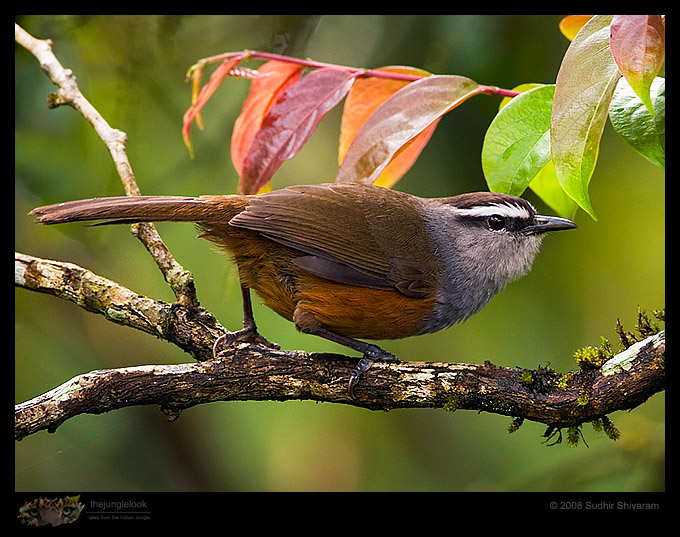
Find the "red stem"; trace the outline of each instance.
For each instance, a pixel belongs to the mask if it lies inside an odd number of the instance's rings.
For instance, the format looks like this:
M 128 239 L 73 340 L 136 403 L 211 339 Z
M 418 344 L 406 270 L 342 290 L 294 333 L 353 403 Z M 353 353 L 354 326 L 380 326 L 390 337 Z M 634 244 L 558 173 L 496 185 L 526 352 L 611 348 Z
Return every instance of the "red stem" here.
M 424 78 L 422 76 L 376 70 L 355 68 L 322 62 L 301 59 L 277 54 L 255 51 L 245 51 L 244 59 L 251 58 L 255 58 L 269 60 L 274 60 L 296 64 L 307 67 L 316 68 L 331 68 L 340 69 L 354 73 L 358 76 L 370 76 L 380 78 L 386 78 L 395 80 L 414 81 Z M 491 96 L 512 97 L 517 96 L 520 92 L 500 88 L 492 86 L 479 85 L 480 92 Z M 243 51 L 241 52 L 230 52 L 205 58 L 199 61 L 198 64 L 204 64 L 227 60 L 240 55 L 244 55 Z

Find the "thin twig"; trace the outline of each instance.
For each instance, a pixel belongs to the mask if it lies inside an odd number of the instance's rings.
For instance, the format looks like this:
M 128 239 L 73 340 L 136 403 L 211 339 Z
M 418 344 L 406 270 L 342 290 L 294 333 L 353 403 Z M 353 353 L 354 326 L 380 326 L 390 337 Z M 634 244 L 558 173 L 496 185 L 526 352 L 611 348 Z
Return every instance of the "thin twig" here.
M 126 151 L 127 135 L 122 131 L 112 128 L 80 91 L 72 70 L 64 68 L 52 51 L 52 41 L 36 39 L 15 23 L 15 41 L 35 56 L 44 72 L 59 89 L 48 97 L 48 107 L 53 108 L 63 105 L 70 106 L 79 112 L 92 126 L 110 153 L 127 195 L 140 195 L 140 190 L 136 182 Z M 164 244 L 154 225 L 149 223 L 131 225 L 132 233 L 142 242 L 156 262 L 163 275 L 175 294 L 180 304 L 189 307 L 199 307 L 191 273 L 183 268 L 175 259 Z

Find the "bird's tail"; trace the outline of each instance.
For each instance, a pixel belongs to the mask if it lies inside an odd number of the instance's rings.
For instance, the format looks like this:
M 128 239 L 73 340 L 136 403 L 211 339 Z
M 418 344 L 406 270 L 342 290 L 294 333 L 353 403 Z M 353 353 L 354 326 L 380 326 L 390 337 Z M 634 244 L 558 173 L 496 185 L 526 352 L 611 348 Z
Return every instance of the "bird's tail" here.
M 204 223 L 205 222 L 227 222 L 244 209 L 247 203 L 245 196 L 230 195 L 226 196 L 179 197 L 169 196 L 128 196 L 88 199 L 68 202 L 36 208 L 30 212 L 40 223 L 49 224 L 83 221 L 98 221 L 102 224 L 171 221 Z

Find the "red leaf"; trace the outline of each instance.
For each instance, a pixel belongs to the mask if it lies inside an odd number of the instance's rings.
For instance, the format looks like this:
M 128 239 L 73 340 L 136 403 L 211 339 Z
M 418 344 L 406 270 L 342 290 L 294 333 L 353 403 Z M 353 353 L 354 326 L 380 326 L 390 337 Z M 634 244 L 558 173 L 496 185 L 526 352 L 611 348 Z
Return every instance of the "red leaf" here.
M 257 71 L 257 77 L 253 79 L 249 95 L 244 104 L 241 113 L 235 122 L 231 142 L 231 156 L 233 164 L 237 172 L 241 175 L 245 158 L 248 150 L 267 113 L 289 87 L 300 79 L 302 71 L 302 66 L 291 63 L 272 60 L 259 67 Z
M 328 68 L 323 68 L 312 72 L 290 87 L 268 113 L 248 150 L 248 154 L 245 159 L 239 187 L 239 191 L 245 193 L 256 193 L 266 184 L 284 161 L 293 158 L 309 138 L 324 115 L 342 100 L 350 88 L 357 75 L 343 70 Z
M 476 82 L 465 77 L 457 76 L 431 76 L 411 83 L 400 90 L 382 104 L 361 127 L 338 171 L 335 182 L 358 182 L 372 184 L 394 157 L 408 145 L 414 138 L 433 126 L 443 115 L 460 104 L 468 98 L 482 91 Z
M 665 27 L 660 15 L 618 15 L 613 18 L 610 29 L 610 44 L 611 52 L 621 73 L 645 104 L 653 115 L 653 107 L 650 96 L 650 85 L 661 68 L 665 59 Z
M 191 143 L 190 134 L 191 125 L 193 121 L 198 115 L 200 111 L 220 84 L 236 64 L 248 55 L 244 53 L 222 63 L 212 74 L 209 81 L 201 90 L 196 99 L 194 94 L 195 101 L 189 109 L 184 113 L 182 134 L 185 142 L 191 153 L 193 151 Z M 196 71 L 200 77 L 201 70 Z M 195 78 L 192 82 L 196 83 Z

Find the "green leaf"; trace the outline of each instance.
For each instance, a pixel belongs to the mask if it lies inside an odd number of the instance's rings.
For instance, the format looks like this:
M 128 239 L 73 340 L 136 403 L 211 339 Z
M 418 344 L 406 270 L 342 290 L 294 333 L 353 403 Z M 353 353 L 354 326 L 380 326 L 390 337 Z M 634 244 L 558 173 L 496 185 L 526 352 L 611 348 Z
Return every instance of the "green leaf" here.
M 525 92 L 532 89 L 545 85 L 538 83 L 523 83 L 511 89 L 514 91 L 521 92 Z M 515 98 L 513 97 L 504 97 L 501 101 L 499 105 L 499 111 L 512 100 Z
M 460 104 L 468 98 L 481 92 L 477 83 L 467 77 L 457 76 L 434 75 L 411 83 L 395 93 L 378 107 L 359 129 L 337 173 L 335 182 L 355 182 L 371 184 L 376 180 L 395 155 L 413 139 L 445 114 Z
M 610 119 L 615 131 L 633 148 L 644 157 L 657 166 L 665 168 L 665 79 L 657 77 L 651 84 L 651 102 L 653 102 L 654 116 L 650 114 L 644 103 L 624 77 L 619 81 L 610 106 Z
M 611 24 L 610 45 L 611 51 L 621 73 L 644 103 L 650 113 L 653 114 L 653 104 L 650 95 L 651 84 L 661 68 L 665 60 L 665 27 L 660 15 L 615 15 Z
M 482 150 L 482 167 L 490 190 L 520 196 L 532 180 L 544 167 L 551 158 L 550 145 L 550 123 L 553 98 L 555 89 L 554 85 L 543 85 L 525 92 L 515 97 L 499 111 L 486 133 Z
M 544 167 L 538 172 L 529 185 L 529 188 L 560 216 L 572 220 L 578 208 L 577 203 L 568 196 L 564 191 L 558 181 L 554 164 L 551 158 Z
M 600 140 L 605 125 L 612 96 L 621 75 L 613 58 L 609 46 L 610 24 L 613 16 L 603 15 L 594 17 L 587 22 L 571 43 L 564 57 L 557 77 L 550 132 L 550 145 L 559 183 L 567 194 L 595 219 L 594 211 L 589 198 L 588 187 L 597 161 Z
M 655 118 L 654 116 L 656 129 L 658 134 L 661 147 L 665 155 L 665 78 L 664 81 L 657 90 L 657 94 L 654 100 Z

